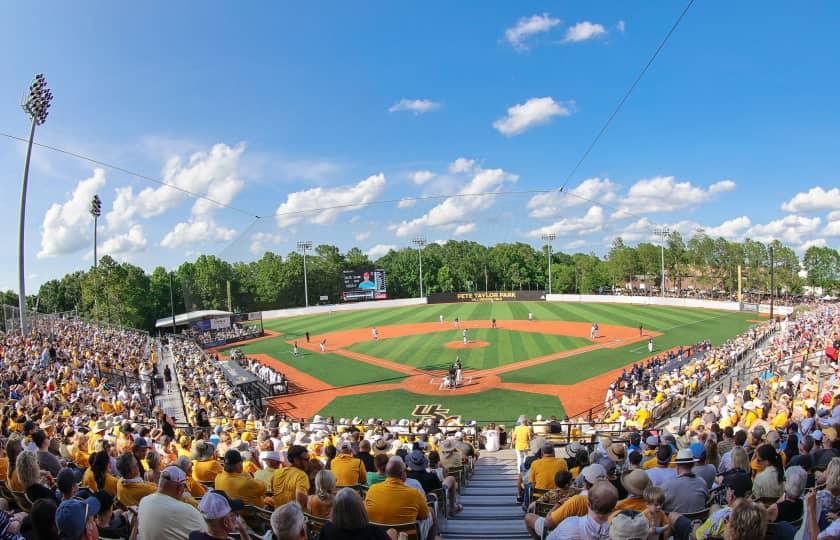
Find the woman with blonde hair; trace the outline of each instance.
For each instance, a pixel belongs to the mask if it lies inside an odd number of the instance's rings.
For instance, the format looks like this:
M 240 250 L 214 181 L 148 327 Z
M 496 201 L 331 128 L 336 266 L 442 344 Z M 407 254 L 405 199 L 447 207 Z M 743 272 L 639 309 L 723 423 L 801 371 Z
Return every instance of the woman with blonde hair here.
M 824 474 L 824 489 L 820 490 L 817 495 L 817 499 L 820 504 L 823 511 L 833 513 L 837 513 L 840 508 L 840 458 L 836 457 L 829 462 Z M 818 486 L 820 478 L 818 474 L 817 479 Z
M 764 538 L 766 534 L 768 521 L 767 512 L 765 508 L 760 504 L 747 499 L 741 499 L 732 509 L 724 533 L 724 540 L 750 540 Z
M 330 470 L 324 469 L 318 472 L 315 477 L 315 493 L 309 496 L 307 503 L 309 513 L 317 517 L 328 518 L 333 508 L 335 500 L 336 477 Z
M 157 485 L 162 467 L 162 459 L 163 457 L 161 453 L 153 450 L 148 452 L 146 458 L 148 468 L 145 472 L 144 477 L 145 481 Z
M 55 500 L 54 492 L 47 486 L 45 481 L 42 477 L 42 473 L 39 467 L 37 453 L 30 451 L 24 451 L 18 456 L 16 464 L 16 471 L 28 500 L 32 503 L 39 499 L 46 499 Z
M 748 473 L 751 471 L 749 457 L 745 449 L 741 447 L 736 447 L 731 450 L 731 466 L 730 470 L 735 469 L 740 469 Z

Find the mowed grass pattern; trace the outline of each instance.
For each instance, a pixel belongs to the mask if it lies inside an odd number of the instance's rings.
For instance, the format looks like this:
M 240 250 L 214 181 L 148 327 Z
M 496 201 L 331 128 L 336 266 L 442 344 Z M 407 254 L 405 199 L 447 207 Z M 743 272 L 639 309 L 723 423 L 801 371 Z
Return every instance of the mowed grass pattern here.
M 462 330 L 448 327 L 448 330 L 421 335 L 387 339 L 387 330 L 380 340 L 362 342 L 349 347 L 350 350 L 428 370 L 447 368 L 458 355 L 465 369 L 486 369 L 562 351 L 578 348 L 592 344 L 589 340 L 582 338 L 497 329 L 469 329 L 469 340 L 487 341 L 490 345 L 482 348 L 453 350 L 445 347 L 446 343 L 462 341 Z
M 291 354 L 291 346 L 284 342 L 283 337 L 277 337 L 239 346 L 234 346 L 223 350 L 227 352 L 235 348 L 239 348 L 246 354 L 266 354 L 282 362 L 307 373 L 329 384 L 337 387 L 364 384 L 390 383 L 402 381 L 406 376 L 401 373 L 377 366 L 357 361 L 338 355 L 328 353 L 324 354 L 315 353 L 300 349 L 300 354 L 296 357 Z
M 566 413 L 557 397 L 500 389 L 494 389 L 483 393 L 457 396 L 426 396 L 402 390 L 385 391 L 336 398 L 318 414 L 327 416 L 331 415 L 337 418 L 348 416 L 358 416 L 366 418 L 398 419 L 410 418 L 415 406 L 419 404 L 439 404 L 450 411 L 449 415 L 459 415 L 465 420 L 475 420 L 480 424 L 490 421 L 507 423 L 512 430 L 514 420 L 522 413 L 533 419 L 538 413 L 547 416 L 554 415 L 562 419 Z
M 747 322 L 755 314 L 703 311 L 704 317 L 698 319 L 696 310 L 682 310 L 677 313 L 670 312 L 666 313 L 652 312 L 646 315 L 650 325 L 645 327 L 660 330 L 664 334 L 654 340 L 655 352 L 683 345 L 689 345 L 705 339 L 711 340 L 714 345 L 718 345 L 730 338 L 747 330 L 753 323 Z M 615 349 L 602 349 L 503 374 L 501 379 L 506 382 L 531 383 L 573 384 L 629 364 L 649 356 L 646 342 L 640 342 Z

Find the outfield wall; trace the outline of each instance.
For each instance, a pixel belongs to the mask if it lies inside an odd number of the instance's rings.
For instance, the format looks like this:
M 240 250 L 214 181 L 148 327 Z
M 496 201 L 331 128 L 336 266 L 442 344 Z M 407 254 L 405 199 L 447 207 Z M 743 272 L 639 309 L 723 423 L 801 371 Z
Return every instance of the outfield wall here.
M 548 294 L 546 300 L 550 302 L 608 303 L 617 304 L 628 304 L 712 309 L 730 311 L 741 311 L 741 303 L 732 301 L 721 301 L 683 298 L 648 296 L 600 295 L 572 294 Z M 774 306 L 774 313 L 782 315 L 790 314 L 794 309 L 789 306 Z M 770 309 L 769 304 L 760 304 L 757 309 L 761 313 L 769 313 Z
M 285 318 L 306 315 L 323 314 L 337 312 L 388 308 L 421 305 L 428 303 L 426 298 L 411 298 L 407 299 L 401 299 L 370 301 L 351 303 L 335 304 L 297 308 L 293 308 L 265 311 L 261 312 L 264 320 L 269 319 Z

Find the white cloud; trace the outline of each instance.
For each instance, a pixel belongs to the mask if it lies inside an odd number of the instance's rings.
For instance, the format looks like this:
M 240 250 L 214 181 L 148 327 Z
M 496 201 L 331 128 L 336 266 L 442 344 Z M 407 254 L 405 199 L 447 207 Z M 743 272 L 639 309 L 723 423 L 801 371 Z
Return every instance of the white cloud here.
M 749 217 L 745 216 L 741 216 L 733 219 L 727 220 L 722 223 L 718 226 L 704 229 L 706 234 L 711 237 L 714 238 L 722 237 L 728 239 L 734 239 L 739 237 L 745 229 L 751 226 L 751 221 Z
M 824 238 L 817 238 L 812 240 L 808 240 L 796 248 L 799 251 L 803 253 L 810 247 L 824 247 L 828 244 Z
M 315 224 L 330 224 L 342 213 L 355 210 L 366 204 L 375 200 L 383 191 L 386 183 L 385 175 L 380 173 L 371 176 L 351 186 L 342 186 L 334 188 L 325 188 L 319 187 L 288 194 L 286 200 L 276 210 L 275 217 L 278 227 L 287 227 L 303 221 Z
M 398 208 L 402 209 L 404 208 L 408 208 L 415 205 L 417 201 L 416 199 L 410 198 L 403 198 L 397 204 Z
M 518 135 L 529 129 L 546 123 L 556 116 L 568 116 L 572 114 L 575 104 L 574 100 L 558 102 L 551 97 L 542 97 L 540 98 L 532 98 L 523 103 L 517 104 L 508 108 L 506 116 L 495 121 L 492 126 L 503 134 L 509 136 Z
M 385 255 L 392 250 L 396 250 L 397 249 L 395 245 L 376 244 L 367 251 L 366 254 L 370 260 L 374 261 Z
M 556 190 L 548 193 L 535 194 L 527 203 L 527 207 L 530 211 L 529 216 L 535 218 L 546 218 L 555 216 L 563 210 L 572 207 L 594 202 L 611 204 L 616 198 L 616 191 L 618 186 L 608 178 L 601 178 L 593 177 L 585 180 L 573 189 L 562 192 Z
M 419 171 L 415 171 L 409 174 L 409 177 L 412 182 L 418 185 L 422 185 L 431 180 L 437 175 L 434 172 L 426 170 L 421 170 Z
M 783 211 L 792 213 L 813 211 L 827 209 L 835 209 L 840 207 L 840 188 L 833 188 L 825 191 L 821 186 L 816 186 L 805 192 L 798 193 L 790 200 L 783 203 L 781 207 Z
M 453 235 L 458 236 L 465 235 L 472 232 L 476 231 L 476 223 L 471 222 L 469 223 L 461 224 L 456 227 L 453 232 Z
M 518 176 L 499 169 L 478 169 L 474 177 L 459 192 L 457 197 L 449 197 L 417 219 L 390 226 L 397 236 L 406 236 L 414 234 L 424 227 L 444 227 L 455 228 L 470 219 L 472 215 L 493 206 L 496 198 L 492 193 L 499 191 L 506 182 L 516 182 Z M 481 193 L 491 193 L 488 195 L 477 195 Z
M 213 146 L 209 152 L 198 152 L 191 154 L 185 164 L 178 155 L 170 158 L 163 167 L 163 181 L 176 187 L 163 186 L 156 188 L 146 188 L 135 194 L 131 186 L 116 189 L 117 196 L 111 209 L 106 216 L 106 221 L 109 228 L 118 229 L 130 226 L 137 217 L 148 218 L 155 217 L 180 204 L 190 196 L 182 190 L 198 193 L 223 204 L 229 204 L 245 185 L 239 177 L 239 161 L 245 149 L 244 142 L 232 147 L 221 143 Z M 206 215 L 221 207 L 204 199 L 197 199 L 193 205 L 192 212 L 193 216 Z
M 371 232 L 369 231 L 365 231 L 357 233 L 354 236 L 355 240 L 360 241 L 361 241 L 365 240 L 371 236 Z
M 521 51 L 529 49 L 525 41 L 534 35 L 547 32 L 562 22 L 560 19 L 553 18 L 546 13 L 520 18 L 515 25 L 505 31 L 505 40 L 516 49 Z
M 626 24 L 624 20 L 619 20 L 616 25 L 617 30 L 622 33 L 624 33 L 626 28 Z
M 571 250 L 576 249 L 583 246 L 587 244 L 586 240 L 582 239 L 578 239 L 568 243 L 564 245 L 564 249 Z
M 447 198 L 428 212 L 420 217 L 410 221 L 404 221 L 390 227 L 398 236 L 402 237 L 414 234 L 426 227 L 456 228 L 471 219 L 474 214 L 491 207 L 495 201 L 495 196 L 491 194 L 499 191 L 506 182 L 516 182 L 518 176 L 507 172 L 501 169 L 478 169 L 468 184 L 458 191 L 459 196 Z M 491 193 L 485 195 L 478 194 Z
M 690 181 L 677 182 L 673 176 L 659 176 L 640 180 L 630 187 L 626 196 L 622 201 L 622 208 L 619 213 L 612 215 L 615 220 L 626 216 L 628 211 L 634 214 L 665 212 L 671 212 L 708 201 L 718 194 L 733 190 L 737 184 L 731 180 L 724 180 L 714 183 L 707 189 L 693 185 Z
M 592 206 L 583 216 L 579 217 L 564 218 L 552 224 L 532 230 L 528 234 L 533 237 L 539 237 L 545 234 L 553 233 L 559 236 L 565 236 L 573 234 L 583 235 L 588 234 L 602 230 L 606 221 L 603 209 L 599 206 Z
M 468 159 L 463 157 L 457 157 L 453 162 L 448 165 L 448 170 L 451 174 L 470 173 L 476 170 L 476 161 L 472 159 Z
M 821 222 L 820 217 L 808 218 L 796 215 L 788 215 L 781 219 L 774 220 L 766 224 L 758 224 L 751 227 L 746 231 L 746 236 L 758 241 L 765 242 L 770 242 L 777 239 L 787 244 L 800 244 L 804 241 L 803 236 L 807 236 L 813 234 L 818 228 Z
M 568 43 L 577 43 L 604 36 L 607 32 L 603 25 L 586 21 L 582 21 L 568 28 L 564 37 L 563 42 Z
M 106 185 L 107 180 L 103 169 L 95 169 L 92 176 L 79 182 L 67 201 L 63 203 L 53 203 L 45 214 L 42 225 L 41 249 L 37 255 L 38 259 L 73 253 L 88 246 L 92 240 L 92 217 L 89 213 L 89 204 L 94 195 Z
M 840 211 L 836 211 L 829 214 L 828 218 L 828 222 L 822 232 L 823 235 L 830 236 L 840 236 Z
M 249 248 L 251 252 L 256 255 L 260 255 L 266 252 L 269 246 L 276 246 L 284 243 L 286 239 L 283 235 L 263 232 L 257 232 L 251 236 L 251 243 Z
M 657 226 L 647 218 L 641 218 L 631 224 L 617 228 L 609 238 L 608 243 L 615 237 L 620 237 L 625 241 L 629 242 L 646 241 L 650 241 L 654 239 L 653 231 Z
M 220 243 L 232 241 L 237 231 L 220 226 L 210 217 L 202 216 L 203 217 L 191 218 L 186 222 L 181 222 L 176 225 L 173 230 L 166 234 L 161 242 L 162 247 L 175 248 L 202 243 Z
M 144 233 L 142 225 L 133 224 L 126 233 L 117 234 L 105 240 L 102 244 L 99 250 L 101 254 L 107 254 L 119 259 L 124 259 L 133 254 L 144 251 L 148 243 Z
M 417 115 L 426 113 L 437 109 L 440 107 L 440 103 L 427 99 L 402 99 L 391 106 L 388 110 L 390 112 L 410 111 Z

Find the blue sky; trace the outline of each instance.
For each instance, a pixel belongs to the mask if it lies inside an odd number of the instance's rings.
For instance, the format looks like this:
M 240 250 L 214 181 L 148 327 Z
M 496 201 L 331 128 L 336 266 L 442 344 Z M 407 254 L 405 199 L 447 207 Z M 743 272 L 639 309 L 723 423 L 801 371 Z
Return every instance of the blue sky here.
M 246 213 L 215 207 L 126 174 L 40 149 L 34 151 L 27 211 L 27 272 L 30 291 L 46 280 L 91 264 L 92 225 L 85 206 L 94 192 L 104 200 L 99 250 L 146 267 L 173 266 L 204 252 L 247 261 L 269 249 L 285 253 L 300 239 L 361 248 L 375 257 L 420 235 L 434 241 L 460 237 L 484 242 L 525 241 L 538 245 L 541 233 L 556 232 L 555 250 L 604 252 L 615 235 L 636 242 L 650 239 L 654 227 L 662 223 L 689 236 L 699 228 L 732 239 L 779 239 L 803 251 L 808 245 L 840 245 L 839 109 L 836 102 L 837 3 L 697 2 L 600 142 L 567 187 L 592 202 L 564 194 L 446 197 L 459 194 L 557 189 L 681 11 L 683 2 L 478 2 L 263 4 L 105 3 L 7 3 L 0 7 L 0 74 L 0 132 L 24 136 L 29 124 L 18 103 L 33 74 L 44 71 L 55 96 L 49 119 L 37 132 L 37 140 L 125 167 L 229 203 Z M 10 255 L 0 269 L 0 288 L 16 288 L 16 234 L 24 144 L 0 136 L 2 250 Z M 360 203 L 432 196 L 438 198 L 354 207 Z M 292 213 L 342 204 L 341 210 Z

